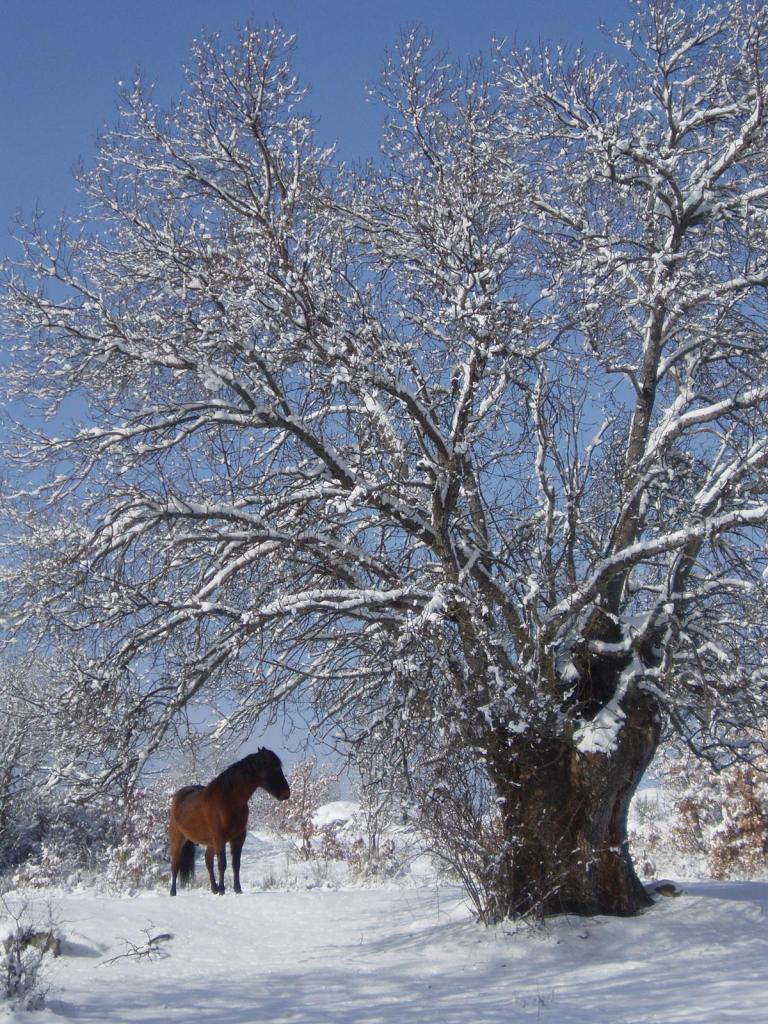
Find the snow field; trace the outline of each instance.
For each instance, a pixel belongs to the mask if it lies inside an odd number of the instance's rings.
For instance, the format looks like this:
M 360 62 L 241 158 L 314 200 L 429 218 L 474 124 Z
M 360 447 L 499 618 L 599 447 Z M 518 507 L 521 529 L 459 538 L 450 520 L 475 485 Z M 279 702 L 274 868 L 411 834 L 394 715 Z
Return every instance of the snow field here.
M 63 1021 L 126 1024 L 492 1024 L 536 1021 L 557 1024 L 683 1024 L 761 1024 L 768 1004 L 768 883 L 685 883 L 682 897 L 662 899 L 645 915 L 631 920 L 561 918 L 540 927 L 483 929 L 473 921 L 459 889 L 427 884 L 336 889 L 332 878 L 322 886 L 294 875 L 295 890 L 257 889 L 259 875 L 272 876 L 286 855 L 283 847 L 249 835 L 243 874 L 245 895 L 217 897 L 200 888 L 183 891 L 173 900 L 162 890 L 123 898 L 91 891 L 6 895 L 11 910 L 28 899 L 37 918 L 46 920 L 50 906 L 64 936 L 62 956 L 44 960 L 49 995 L 43 1010 L 33 1014 L 0 1007 L 0 1019 L 27 1024 L 59 1024 Z M 172 934 L 152 958 L 122 955 L 162 932 Z M 205 872 L 198 855 L 198 875 Z

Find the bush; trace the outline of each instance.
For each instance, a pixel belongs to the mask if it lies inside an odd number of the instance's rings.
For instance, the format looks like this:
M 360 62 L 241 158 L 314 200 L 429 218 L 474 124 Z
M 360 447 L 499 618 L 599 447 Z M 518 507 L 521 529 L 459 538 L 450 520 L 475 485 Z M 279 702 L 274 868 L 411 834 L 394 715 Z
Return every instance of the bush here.
M 46 954 L 59 955 L 61 947 L 61 934 L 49 910 L 49 922 L 43 927 L 36 926 L 32 919 L 28 904 L 23 904 L 19 910 L 12 910 L 7 902 L 3 901 L 4 916 L 10 921 L 11 927 L 2 945 L 2 955 L 0 959 L 0 997 L 8 1002 L 12 1009 L 29 1011 L 42 1009 L 47 992 L 44 982 L 43 961 Z
M 167 838 L 167 817 L 170 798 L 162 781 L 157 786 L 136 792 L 128 799 L 100 796 L 83 805 L 68 805 L 64 798 L 55 814 L 48 815 L 26 857 L 7 874 L 15 887 L 40 889 L 58 886 L 71 888 L 94 876 L 104 881 L 110 888 L 129 892 L 156 886 L 168 869 Z
M 739 877 L 752 877 L 765 873 L 768 868 L 768 778 L 751 766 L 729 771 L 723 782 L 727 786 L 728 800 L 723 804 L 721 821 L 713 833 L 708 861 L 712 877 L 720 879 Z
M 314 818 L 318 808 L 335 797 L 338 790 L 338 770 L 327 764 L 319 764 L 313 757 L 293 764 L 290 773 L 291 799 L 285 802 L 277 802 L 261 790 L 254 797 L 252 824 L 273 832 L 283 838 L 289 837 L 295 839 L 304 858 L 309 859 L 313 856 L 315 845 L 320 839 Z
M 645 877 L 655 877 L 660 866 L 663 873 L 704 876 L 719 879 L 760 877 L 768 873 L 768 765 L 765 758 L 752 765 L 735 765 L 718 771 L 688 754 L 668 753 L 656 766 L 664 798 L 649 800 L 640 795 L 634 802 L 630 835 L 633 855 Z
M 420 771 L 417 786 L 411 788 L 419 830 L 431 855 L 444 866 L 450 878 L 459 882 L 464 888 L 478 920 L 485 924 L 493 924 L 504 917 L 505 896 L 511 875 L 513 851 L 505 838 L 500 810 L 485 772 L 457 750 L 440 759 L 434 759 Z

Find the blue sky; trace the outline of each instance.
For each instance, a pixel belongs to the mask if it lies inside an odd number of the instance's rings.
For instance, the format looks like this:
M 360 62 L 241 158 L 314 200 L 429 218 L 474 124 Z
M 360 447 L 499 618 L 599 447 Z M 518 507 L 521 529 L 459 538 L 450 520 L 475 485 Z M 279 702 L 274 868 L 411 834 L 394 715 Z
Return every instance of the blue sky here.
M 14 249 L 10 234 L 18 208 L 28 214 L 37 204 L 52 217 L 77 207 L 70 171 L 78 159 L 92 156 L 97 129 L 114 121 L 118 81 L 141 69 L 157 86 L 159 97 L 171 97 L 181 89 L 181 66 L 189 54 L 191 40 L 204 28 L 230 37 L 236 27 L 250 20 L 261 24 L 276 19 L 299 37 L 295 63 L 304 83 L 312 89 L 308 105 L 318 120 L 322 142 L 337 141 L 345 158 L 365 157 L 376 149 L 379 114 L 365 99 L 365 85 L 376 78 L 386 46 L 395 42 L 401 29 L 417 21 L 458 56 L 486 49 L 494 36 L 529 42 L 544 39 L 600 46 L 599 22 L 614 24 L 629 17 L 623 0 L 389 0 L 380 3 L 366 0 L 0 0 L 0 257 Z

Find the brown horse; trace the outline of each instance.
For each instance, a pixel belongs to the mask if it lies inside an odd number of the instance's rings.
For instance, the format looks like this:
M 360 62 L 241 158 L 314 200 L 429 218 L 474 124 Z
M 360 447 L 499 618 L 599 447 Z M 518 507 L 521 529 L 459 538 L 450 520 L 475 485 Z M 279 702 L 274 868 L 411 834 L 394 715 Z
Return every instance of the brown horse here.
M 239 874 L 242 848 L 245 840 L 248 815 L 248 801 L 255 790 L 260 787 L 279 800 L 288 800 L 290 789 L 282 770 L 280 759 L 272 751 L 262 748 L 257 753 L 249 755 L 227 768 L 206 786 L 193 785 L 180 788 L 172 798 L 169 827 L 172 878 L 170 895 L 176 896 L 177 876 L 182 887 L 187 886 L 194 875 L 195 859 L 195 844 L 206 845 L 205 856 L 212 892 L 223 895 L 226 864 L 226 842 L 230 843 L 235 893 L 242 893 Z M 218 864 L 218 884 L 214 876 L 214 854 Z

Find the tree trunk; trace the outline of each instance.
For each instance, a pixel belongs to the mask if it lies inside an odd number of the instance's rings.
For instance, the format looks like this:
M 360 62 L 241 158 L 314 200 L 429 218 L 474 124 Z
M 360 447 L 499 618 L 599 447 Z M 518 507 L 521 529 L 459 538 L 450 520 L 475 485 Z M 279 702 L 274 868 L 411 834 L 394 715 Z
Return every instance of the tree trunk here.
M 633 867 L 628 847 L 627 817 L 630 801 L 657 748 L 659 736 L 659 716 L 653 700 L 638 694 L 627 713 L 614 749 L 608 753 L 582 753 L 563 737 L 523 743 L 516 736 L 500 737 L 489 752 L 489 772 L 503 810 L 504 854 L 498 861 L 497 881 L 489 917 L 496 920 L 528 914 L 631 915 L 647 907 L 651 902 Z

